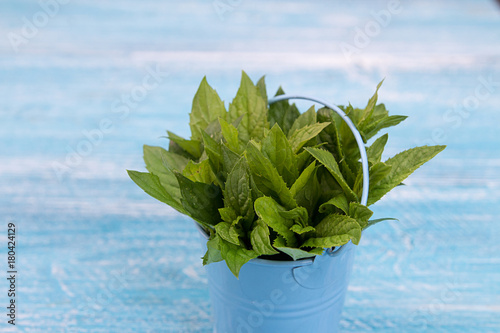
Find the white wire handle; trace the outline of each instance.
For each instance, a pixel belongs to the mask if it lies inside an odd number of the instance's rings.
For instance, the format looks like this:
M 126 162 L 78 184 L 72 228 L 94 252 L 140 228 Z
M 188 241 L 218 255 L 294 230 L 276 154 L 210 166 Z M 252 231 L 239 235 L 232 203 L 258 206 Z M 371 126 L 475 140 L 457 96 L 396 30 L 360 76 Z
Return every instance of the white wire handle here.
M 293 99 L 299 99 L 306 100 L 314 102 L 321 104 L 326 107 L 331 109 L 337 113 L 346 122 L 353 134 L 356 140 L 358 147 L 360 151 L 362 166 L 363 176 L 363 186 L 361 200 L 361 204 L 367 206 L 369 183 L 369 175 L 368 160 L 364 143 L 358 130 L 354 124 L 348 116 L 338 107 L 332 104 L 323 101 L 318 99 L 305 96 L 297 95 L 279 95 L 269 99 L 268 104 L 270 105 L 276 102 L 284 100 Z

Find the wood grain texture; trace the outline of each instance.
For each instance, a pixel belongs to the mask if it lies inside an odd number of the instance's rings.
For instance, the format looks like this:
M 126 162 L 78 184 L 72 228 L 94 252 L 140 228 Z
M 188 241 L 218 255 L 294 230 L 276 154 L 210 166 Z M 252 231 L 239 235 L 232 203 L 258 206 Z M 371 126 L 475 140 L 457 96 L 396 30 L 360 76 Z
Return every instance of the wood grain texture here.
M 266 73 L 270 94 L 282 85 L 287 92 L 314 96 L 337 103 L 364 106 L 380 79 L 386 78 L 378 98 L 392 112 L 410 117 L 390 134 L 386 158 L 403 149 L 422 144 L 448 144 L 448 148 L 433 161 L 416 172 L 405 184 L 374 206 L 375 216 L 399 218 L 367 230 L 359 246 L 342 322 L 342 332 L 500 332 L 500 136 L 500 7 L 493 1 L 405 1 L 376 29 L 375 13 L 389 10 L 388 1 L 242 1 L 220 16 L 211 1 L 137 1 L 104 2 L 95 0 L 61 3 L 44 25 L 42 7 L 35 1 L 13 1 L 0 4 L 0 230 L 5 234 L 8 221 L 16 221 L 19 234 L 18 326 L 11 328 L 1 311 L 0 332 L 211 332 L 211 311 L 197 232 L 191 221 L 149 197 L 128 179 L 125 169 L 143 170 L 142 144 L 166 146 L 165 129 L 189 137 L 188 116 L 191 100 L 204 74 L 227 103 L 235 93 L 242 68 L 255 80 Z M 371 29 L 368 41 L 356 43 L 356 30 Z M 0 279 L 0 306 L 6 306 L 6 279 Z M 36 25 L 37 32 L 23 35 L 24 18 Z M 24 42 L 13 48 L 12 33 L 24 37 Z M 347 44 L 355 48 L 347 59 L 341 48 Z M 7 250 L 0 258 L 4 264 Z

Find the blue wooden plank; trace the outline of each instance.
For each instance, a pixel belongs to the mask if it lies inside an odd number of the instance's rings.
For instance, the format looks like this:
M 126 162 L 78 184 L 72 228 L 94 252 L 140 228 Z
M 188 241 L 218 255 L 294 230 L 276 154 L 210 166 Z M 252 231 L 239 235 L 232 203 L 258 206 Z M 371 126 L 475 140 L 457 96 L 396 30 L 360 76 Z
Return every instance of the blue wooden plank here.
M 1 315 L 0 332 L 210 332 L 212 324 L 206 278 L 200 259 L 202 253 L 193 222 L 143 194 L 128 178 L 124 169 L 143 169 L 142 144 L 166 145 L 165 129 L 189 137 L 188 114 L 192 97 L 204 74 L 228 104 L 234 94 L 243 68 L 255 79 L 266 73 L 270 91 L 282 84 L 287 92 L 313 95 L 340 104 L 364 105 L 380 79 L 386 78 L 379 97 L 393 113 L 410 115 L 409 119 L 391 133 L 386 156 L 421 143 L 448 144 L 447 150 L 373 208 L 377 217 L 393 216 L 399 219 L 367 230 L 359 247 L 342 323 L 343 332 L 500 332 L 500 228 L 499 125 L 500 85 L 500 7 L 493 1 L 402 1 L 387 23 L 369 37 L 366 45 L 356 44 L 356 33 L 376 24 L 375 12 L 389 11 L 388 1 L 351 2 L 243 1 L 219 16 L 211 1 L 122 1 L 114 3 L 95 1 L 63 3 L 43 25 L 43 9 L 37 1 L 19 1 L 0 4 L 0 92 L 0 223 L 5 234 L 7 221 L 15 221 L 19 234 L 18 325 L 13 329 Z M 157 71 L 157 85 L 138 103 L 122 101 L 139 89 L 150 72 Z M 7 281 L 0 278 L 0 304 L 6 304 Z M 25 41 L 13 48 L 12 33 L 23 37 Z M 348 44 L 356 48 L 349 58 L 341 48 Z M 27 21 L 38 31 L 22 35 Z

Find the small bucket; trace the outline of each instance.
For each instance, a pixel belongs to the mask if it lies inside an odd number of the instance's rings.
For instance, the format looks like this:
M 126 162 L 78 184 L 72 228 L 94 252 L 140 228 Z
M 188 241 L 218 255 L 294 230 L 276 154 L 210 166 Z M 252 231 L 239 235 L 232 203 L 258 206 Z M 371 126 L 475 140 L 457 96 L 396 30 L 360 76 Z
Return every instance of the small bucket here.
M 353 262 L 355 247 L 351 242 L 334 251 L 326 250 L 322 256 L 294 261 L 278 261 L 259 259 L 254 259 L 242 266 L 238 280 L 229 269 L 224 261 L 210 264 L 206 266 L 210 294 L 212 302 L 212 310 L 215 321 L 214 333 L 293 333 L 308 333 L 337 332 Z M 202 231 L 205 245 L 208 236 Z
M 338 332 L 340 319 L 354 258 L 355 246 L 350 242 L 340 247 L 325 250 L 322 255 L 295 261 L 277 261 L 255 258 L 241 267 L 238 280 L 229 269 L 224 261 L 210 264 L 206 266 L 209 287 L 212 303 L 212 310 L 215 322 L 214 333 L 317 333 Z M 355 137 L 360 150 L 363 172 L 363 189 L 361 203 L 366 206 L 368 194 L 368 161 L 363 141 L 354 124 L 338 107 L 314 98 L 300 96 L 280 95 L 270 100 L 269 104 L 286 99 L 305 99 L 322 104 L 338 113 L 347 122 Z M 202 236 L 203 246 L 205 250 L 208 234 L 197 224 Z

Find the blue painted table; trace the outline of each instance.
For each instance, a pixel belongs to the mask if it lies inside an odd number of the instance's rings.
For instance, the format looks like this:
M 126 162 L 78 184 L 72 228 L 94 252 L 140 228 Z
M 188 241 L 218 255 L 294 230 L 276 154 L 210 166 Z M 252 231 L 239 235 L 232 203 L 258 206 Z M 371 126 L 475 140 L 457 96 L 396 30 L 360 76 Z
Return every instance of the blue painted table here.
M 256 80 L 264 73 L 272 93 L 281 83 L 288 92 L 312 95 L 338 103 L 364 106 L 380 79 L 386 78 L 379 97 L 393 113 L 409 115 L 409 119 L 391 133 L 386 158 L 400 150 L 422 144 L 448 144 L 447 150 L 412 176 L 407 182 L 374 207 L 376 217 L 392 216 L 400 219 L 367 230 L 359 247 L 342 321 L 342 332 L 500 332 L 500 154 L 500 112 L 500 8 L 492 1 L 326 1 L 310 3 L 299 1 L 123 1 L 119 2 L 52 0 L 38 2 L 18 0 L 0 3 L 0 226 L 0 270 L 7 272 L 7 223 L 15 223 L 17 234 L 16 327 L 7 324 L 7 279 L 0 279 L 0 332 L 211 332 L 211 312 L 197 233 L 191 221 L 145 195 L 126 175 L 125 169 L 143 170 L 142 144 L 165 145 L 165 129 L 189 137 L 188 118 L 191 99 L 204 74 L 227 102 L 235 93 L 242 68 Z

